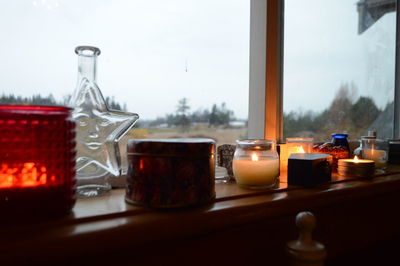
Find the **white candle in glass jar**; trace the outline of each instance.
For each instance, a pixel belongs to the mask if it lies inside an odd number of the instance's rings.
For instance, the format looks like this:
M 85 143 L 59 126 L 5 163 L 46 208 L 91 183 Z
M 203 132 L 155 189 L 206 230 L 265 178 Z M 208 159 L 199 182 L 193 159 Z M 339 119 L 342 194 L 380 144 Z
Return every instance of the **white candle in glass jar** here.
M 266 187 L 273 186 L 276 182 L 276 180 L 279 175 L 279 158 L 269 157 L 260 157 L 256 154 L 254 152 L 250 158 L 238 158 L 233 160 L 233 172 L 236 180 L 239 185 L 250 187 Z
M 386 166 L 387 157 L 386 156 L 386 151 L 382 150 L 372 149 L 363 149 L 362 152 L 363 158 L 366 159 L 373 160 L 375 163 L 375 167 L 378 168 L 382 168 Z

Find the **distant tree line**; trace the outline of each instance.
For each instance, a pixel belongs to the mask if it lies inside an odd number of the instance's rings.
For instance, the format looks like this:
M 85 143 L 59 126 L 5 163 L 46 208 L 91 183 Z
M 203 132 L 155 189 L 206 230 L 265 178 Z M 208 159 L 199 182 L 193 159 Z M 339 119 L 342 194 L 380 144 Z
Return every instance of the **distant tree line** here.
M 178 101 L 175 112 L 167 114 L 163 117 L 159 117 L 149 122 L 149 127 L 157 127 L 162 125 L 166 125 L 168 127 L 179 127 L 183 131 L 188 131 L 192 123 L 202 123 L 206 124 L 210 127 L 229 127 L 231 121 L 235 120 L 234 113 L 233 111 L 228 109 L 225 103 L 221 103 L 220 105 L 214 104 L 212 105 L 211 109 L 200 109 L 196 111 L 190 112 L 191 107 L 189 105 L 187 98 L 183 98 Z
M 162 125 L 167 125 L 167 127 L 178 127 L 183 131 L 188 131 L 193 123 L 204 123 L 211 127 L 228 127 L 231 121 L 235 120 L 233 111 L 228 109 L 225 103 L 221 103 L 220 105 L 214 104 L 212 105 L 211 109 L 201 109 L 191 112 L 190 113 L 191 108 L 187 98 L 183 98 L 178 100 L 175 112 L 167 114 L 163 117 L 159 117 L 145 124 L 151 127 L 156 127 Z M 43 96 L 39 94 L 28 97 L 16 96 L 12 94 L 4 94 L 0 96 L 0 104 L 23 104 L 46 105 L 55 105 L 68 106 L 70 101 L 71 95 L 67 95 L 60 101 L 55 100 L 54 96 L 50 94 L 47 96 Z M 117 110 L 127 111 L 126 103 L 122 105 L 116 101 L 114 97 L 107 97 L 105 99 L 110 109 Z
M 363 96 L 356 98 L 355 93 L 357 89 L 354 84 L 343 83 L 340 87 L 336 94 L 334 99 L 326 109 L 320 112 L 306 111 L 292 111 L 288 113 L 284 113 L 284 138 L 289 137 L 314 137 L 315 141 L 329 139 L 330 134 L 337 132 L 347 132 L 351 139 L 357 139 L 371 129 L 378 130 L 387 130 L 386 135 L 390 137 L 390 130 L 389 126 L 393 120 L 393 102 L 388 104 L 383 110 L 379 109 L 371 97 Z M 231 122 L 236 120 L 233 111 L 229 109 L 225 103 L 217 104 L 213 104 L 210 109 L 199 109 L 192 112 L 187 98 L 183 98 L 178 101 L 175 112 L 167 114 L 150 121 L 139 121 L 139 126 L 157 127 L 161 126 L 172 127 L 177 127 L 184 131 L 188 131 L 193 123 L 202 123 L 208 125 L 208 127 L 221 127 L 225 128 L 229 127 Z M 56 101 L 52 94 L 45 96 L 38 94 L 28 97 L 16 96 L 12 94 L 4 94 L 0 96 L 0 104 L 24 104 L 47 105 L 68 105 L 70 95 L 66 95 L 62 101 Z M 106 97 L 105 99 L 110 109 L 126 111 L 126 104 L 122 105 L 116 101 L 114 97 Z
M 12 94 L 7 95 L 3 94 L 0 98 L 0 103 L 3 104 L 24 104 L 45 105 L 56 105 L 58 104 L 52 94 L 51 94 L 47 96 L 42 96 L 39 94 L 28 97 L 16 96 Z
M 374 123 L 383 113 L 388 111 L 379 109 L 371 97 L 362 96 L 355 100 L 355 93 L 357 89 L 354 84 L 345 83 L 341 85 L 329 107 L 321 112 L 314 112 L 310 111 L 302 112 L 303 111 L 284 113 L 284 137 L 313 137 L 317 140 L 325 140 L 329 139 L 331 134 L 337 132 L 344 132 L 348 133 L 350 139 L 359 139 L 361 135 L 365 135 L 368 130 L 374 129 Z
M 57 106 L 55 105 L 62 106 L 67 106 L 72 95 L 67 95 L 60 101 L 56 101 L 52 93 L 47 96 L 43 96 L 39 94 L 34 95 L 29 97 L 16 96 L 12 94 L 5 95 L 7 94 L 2 94 L 0 97 L 0 104 L 29 104 L 36 105 Z M 108 97 L 108 95 L 105 99 L 109 108 L 115 110 L 119 110 L 126 111 L 127 109 L 125 102 L 122 107 L 115 99 L 114 97 Z

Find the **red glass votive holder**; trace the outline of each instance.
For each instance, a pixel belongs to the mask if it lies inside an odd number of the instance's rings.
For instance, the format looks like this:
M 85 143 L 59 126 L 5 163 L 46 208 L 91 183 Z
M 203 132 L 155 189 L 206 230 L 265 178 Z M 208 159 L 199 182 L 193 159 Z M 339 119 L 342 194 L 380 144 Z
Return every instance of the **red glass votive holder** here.
M 75 204 L 75 154 L 75 124 L 71 118 L 71 109 L 66 107 L 52 106 L 0 105 L 0 210 L 2 214 L 2 222 L 9 220 L 15 221 L 16 218 L 22 218 L 26 220 L 34 220 L 49 217 L 55 217 L 69 212 Z

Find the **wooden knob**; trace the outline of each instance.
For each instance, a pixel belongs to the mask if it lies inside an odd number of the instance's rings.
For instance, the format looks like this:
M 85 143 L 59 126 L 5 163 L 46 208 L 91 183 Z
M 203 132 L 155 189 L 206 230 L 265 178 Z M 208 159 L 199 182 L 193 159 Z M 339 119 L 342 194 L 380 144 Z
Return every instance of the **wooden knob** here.
M 299 238 L 296 240 L 288 242 L 286 247 L 287 253 L 291 259 L 292 265 L 323 265 L 323 262 L 326 257 L 326 253 L 324 245 L 312 239 L 312 232 L 316 225 L 316 219 L 314 215 L 310 212 L 300 212 L 296 217 L 296 225 L 299 230 Z
M 298 241 L 303 245 L 310 246 L 314 246 L 316 242 L 312 240 L 312 232 L 314 229 L 316 225 L 316 220 L 314 215 L 310 212 L 300 212 L 296 217 L 296 225 L 299 229 L 299 237 Z

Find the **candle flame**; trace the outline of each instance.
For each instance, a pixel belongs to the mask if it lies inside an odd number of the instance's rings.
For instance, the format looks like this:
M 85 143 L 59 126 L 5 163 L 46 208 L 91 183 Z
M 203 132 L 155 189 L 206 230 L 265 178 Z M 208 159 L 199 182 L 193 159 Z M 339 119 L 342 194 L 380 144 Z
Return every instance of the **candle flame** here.
M 299 151 L 299 153 L 305 153 L 304 148 L 303 150 L 303 146 L 300 146 Z
M 356 154 L 354 157 L 354 162 L 357 163 L 359 162 L 359 160 Z
M 4 163 L 0 165 L 0 188 L 25 187 L 33 187 L 57 182 L 55 176 L 48 176 L 46 166 L 41 166 L 32 162 L 27 162 L 20 164 L 12 165 L 4 164 Z
M 258 157 L 254 152 L 251 157 L 252 161 L 257 161 L 260 159 Z

